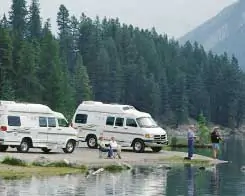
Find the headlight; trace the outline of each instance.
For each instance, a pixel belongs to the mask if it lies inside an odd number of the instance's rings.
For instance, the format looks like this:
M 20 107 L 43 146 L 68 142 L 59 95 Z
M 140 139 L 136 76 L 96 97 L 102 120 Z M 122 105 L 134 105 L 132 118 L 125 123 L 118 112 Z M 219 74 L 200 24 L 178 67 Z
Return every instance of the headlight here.
M 145 138 L 153 138 L 153 135 L 149 134 L 145 134 Z

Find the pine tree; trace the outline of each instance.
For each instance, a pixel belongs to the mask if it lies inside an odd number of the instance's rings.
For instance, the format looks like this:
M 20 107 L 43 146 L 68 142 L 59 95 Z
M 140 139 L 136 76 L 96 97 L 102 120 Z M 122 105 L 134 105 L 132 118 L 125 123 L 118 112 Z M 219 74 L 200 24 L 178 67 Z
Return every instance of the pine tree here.
M 39 0 L 32 0 L 31 5 L 29 9 L 28 24 L 27 22 L 28 30 L 28 35 L 30 38 L 31 39 L 40 39 L 41 33 L 41 19 L 40 15 Z
M 6 16 L 4 12 L 4 14 L 3 17 L 0 22 L 0 26 L 5 29 L 9 28 L 9 21 L 8 21 Z
M 23 39 L 26 35 L 26 19 L 27 15 L 26 0 L 12 0 L 11 10 L 9 13 L 10 19 L 10 23 L 12 27 L 14 34 L 18 39 Z
M 76 103 L 77 105 L 81 103 L 82 101 L 91 100 L 92 98 L 93 93 L 92 92 L 92 88 L 90 85 L 90 81 L 88 76 L 86 67 L 83 65 L 83 61 L 81 56 L 79 54 L 77 57 L 75 71 L 74 79 L 74 83 L 76 98 Z
M 15 93 L 13 89 L 13 83 L 12 85 L 13 76 L 12 57 L 12 44 L 10 36 L 8 30 L 7 30 L 4 28 L 0 27 L 0 99 L 5 99 L 9 100 L 13 99 L 15 95 L 14 96 Z
M 73 52 L 75 48 L 72 47 L 73 45 L 71 30 L 71 25 L 69 16 L 69 12 L 66 7 L 62 4 L 63 5 L 60 5 L 58 14 L 57 15 L 57 21 L 59 32 L 59 39 L 60 53 L 60 57 L 62 60 L 64 67 L 68 67 L 68 70 L 71 72 L 73 70 L 73 66 L 74 62 L 73 63 L 74 56 L 74 52 Z

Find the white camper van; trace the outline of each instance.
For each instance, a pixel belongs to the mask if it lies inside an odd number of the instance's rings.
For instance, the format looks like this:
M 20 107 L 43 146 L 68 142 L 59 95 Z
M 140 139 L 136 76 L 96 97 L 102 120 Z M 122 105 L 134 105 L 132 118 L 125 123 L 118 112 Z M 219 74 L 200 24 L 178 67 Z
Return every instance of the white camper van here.
M 79 131 L 78 136 L 80 141 L 87 142 L 88 147 L 93 148 L 97 148 L 97 140 L 100 135 L 102 135 L 107 138 L 114 136 L 118 142 L 123 146 L 133 147 L 134 152 L 144 152 L 145 147 L 151 147 L 154 152 L 159 152 L 162 148 L 163 145 L 168 143 L 166 131 L 161 128 L 157 124 L 152 118 L 150 114 L 138 111 L 134 107 L 129 105 L 107 104 L 101 102 L 87 101 L 83 101 L 78 107 L 76 111 L 72 120 L 72 126 Z
M 40 148 L 43 152 L 47 153 L 55 149 L 62 148 L 65 153 L 72 153 L 76 146 L 78 140 L 77 135 L 77 131 L 71 127 L 69 125 L 63 114 L 56 112 L 52 111 L 48 106 L 40 104 L 19 103 L 12 101 L 0 101 L 0 152 L 6 151 L 10 147 L 17 148 L 17 151 L 22 152 L 28 152 L 30 148 Z

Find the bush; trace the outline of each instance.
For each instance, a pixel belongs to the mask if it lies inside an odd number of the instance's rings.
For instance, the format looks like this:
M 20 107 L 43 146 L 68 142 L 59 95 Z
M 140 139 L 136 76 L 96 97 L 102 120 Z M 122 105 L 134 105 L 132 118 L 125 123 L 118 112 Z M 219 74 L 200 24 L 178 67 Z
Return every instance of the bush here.
M 199 143 L 203 145 L 206 144 L 210 143 L 210 132 L 207 126 L 206 119 L 202 113 L 201 113 L 198 118 L 198 126 L 199 130 L 198 128 Z
M 17 166 L 27 166 L 27 163 L 24 161 L 23 160 L 12 157 L 5 157 L 2 161 L 1 163 L 4 164 L 12 165 Z
M 177 141 L 178 141 L 177 137 L 172 137 L 171 140 L 171 145 L 177 145 Z

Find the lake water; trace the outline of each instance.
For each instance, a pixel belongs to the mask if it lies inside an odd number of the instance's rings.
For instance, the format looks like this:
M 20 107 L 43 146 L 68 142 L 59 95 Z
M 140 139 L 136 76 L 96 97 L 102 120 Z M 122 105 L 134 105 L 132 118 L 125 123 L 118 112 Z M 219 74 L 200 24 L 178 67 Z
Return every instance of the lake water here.
M 220 165 L 216 167 L 211 167 L 204 170 L 187 165 L 167 170 L 161 167 L 149 168 L 138 167 L 130 171 L 114 174 L 105 173 L 94 176 L 85 177 L 84 175 L 68 175 L 60 177 L 40 178 L 35 178 L 23 180 L 6 180 L 0 179 L 0 196 L 25 196 L 29 195 L 36 196 L 103 196 L 107 195 L 120 196 L 132 195 L 133 196 L 212 196 L 216 195 L 227 196 L 245 196 L 245 171 L 240 170 L 245 163 L 245 140 L 240 138 L 230 138 L 223 144 L 220 158 L 230 161 L 231 163 Z M 212 153 L 208 150 L 199 152 L 205 155 Z

